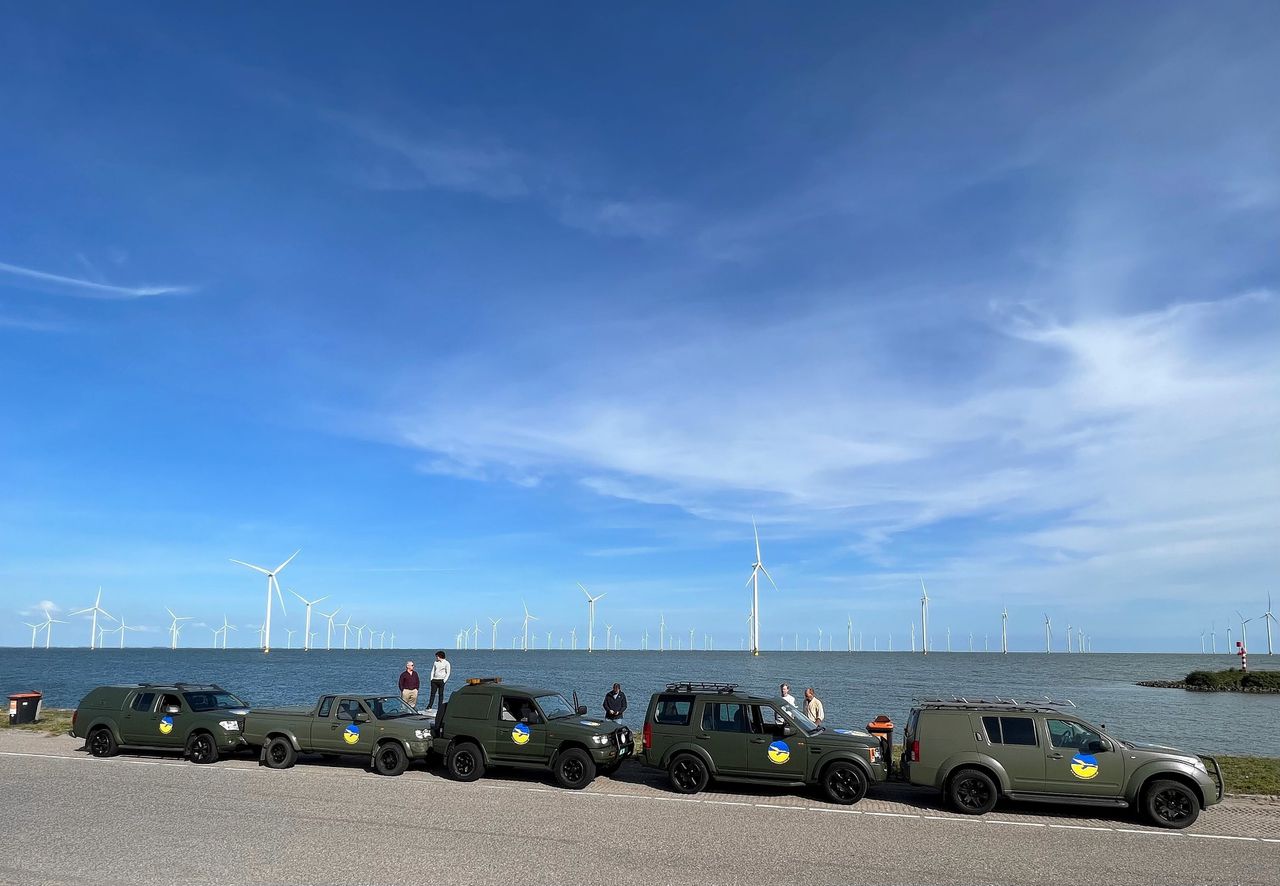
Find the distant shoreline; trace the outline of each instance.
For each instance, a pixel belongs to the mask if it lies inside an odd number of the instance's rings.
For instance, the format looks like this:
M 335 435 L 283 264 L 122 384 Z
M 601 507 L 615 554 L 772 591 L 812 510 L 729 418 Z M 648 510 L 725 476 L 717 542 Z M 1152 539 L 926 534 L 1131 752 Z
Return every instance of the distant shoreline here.
M 1202 692 L 1211 693 L 1228 692 L 1242 694 L 1280 694 L 1280 689 L 1267 687 L 1243 687 L 1238 685 L 1228 686 L 1210 686 L 1190 685 L 1184 680 L 1148 680 L 1146 681 L 1138 681 L 1135 685 L 1155 688 L 1178 689 L 1194 692 Z

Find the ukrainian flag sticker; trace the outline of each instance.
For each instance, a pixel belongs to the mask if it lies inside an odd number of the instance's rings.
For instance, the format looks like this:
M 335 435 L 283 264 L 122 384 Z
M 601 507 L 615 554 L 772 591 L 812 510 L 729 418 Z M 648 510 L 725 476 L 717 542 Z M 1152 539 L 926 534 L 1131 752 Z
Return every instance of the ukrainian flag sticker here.
M 158 726 L 160 734 L 167 735 L 171 733 L 173 729 L 173 720 L 171 716 L 164 716 L 160 721 Z
M 529 726 L 523 723 L 517 723 L 511 733 L 511 739 L 516 744 L 522 746 L 529 742 L 531 735 Z
M 354 724 L 350 724 L 343 730 L 343 740 L 348 744 L 355 744 L 359 741 L 360 735 L 360 731 L 358 726 Z
M 1099 770 L 1097 761 L 1095 757 L 1084 753 L 1075 755 L 1072 759 L 1070 766 L 1072 773 L 1078 778 L 1085 780 L 1093 779 L 1097 775 Z
M 786 742 L 782 741 L 775 741 L 769 745 L 767 753 L 769 759 L 772 763 L 780 765 L 786 763 L 790 758 L 790 749 Z

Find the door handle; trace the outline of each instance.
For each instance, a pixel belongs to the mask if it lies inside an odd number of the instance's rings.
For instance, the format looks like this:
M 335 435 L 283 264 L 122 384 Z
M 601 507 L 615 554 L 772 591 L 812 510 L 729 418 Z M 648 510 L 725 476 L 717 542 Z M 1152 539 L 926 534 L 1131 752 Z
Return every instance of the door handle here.
M 707 734 L 695 734 L 695 738 L 699 740 L 707 740 L 711 737 Z
M 762 738 L 755 738 L 751 739 L 751 743 L 758 744 L 765 743 L 766 739 Z
M 1048 759 L 1059 760 L 1063 759 L 1063 754 L 1059 753 L 1056 753 L 1048 755 Z

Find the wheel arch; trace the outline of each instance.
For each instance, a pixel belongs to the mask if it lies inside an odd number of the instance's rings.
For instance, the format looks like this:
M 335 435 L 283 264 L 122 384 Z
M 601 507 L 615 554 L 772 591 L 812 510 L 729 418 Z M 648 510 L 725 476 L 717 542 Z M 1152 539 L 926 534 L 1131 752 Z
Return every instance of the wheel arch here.
M 836 763 L 843 762 L 851 763 L 860 770 L 869 785 L 876 784 L 876 777 L 868 762 L 856 754 L 841 750 L 826 754 L 817 760 L 811 772 L 810 782 L 820 783 L 828 768 Z
M 484 743 L 477 738 L 467 734 L 461 734 L 450 739 L 448 744 L 443 751 L 447 755 L 455 745 L 466 744 L 471 744 L 478 748 L 483 762 L 486 766 L 490 766 L 490 756 Z
M 1206 809 L 1206 798 L 1202 787 L 1194 777 L 1176 768 L 1168 769 L 1154 769 L 1143 774 L 1141 778 L 1134 778 L 1135 789 L 1130 801 L 1135 804 L 1141 803 L 1145 798 L 1148 789 L 1153 782 L 1161 780 L 1177 782 L 1191 789 L 1201 810 Z
M 1009 793 L 1011 786 L 1011 782 L 1007 772 L 997 760 L 986 755 L 969 753 L 948 758 L 938 770 L 935 786 L 941 790 L 946 790 L 953 775 L 959 770 L 970 768 L 982 770 L 992 778 L 1001 794 Z
M 91 734 L 100 727 L 104 727 L 108 729 L 117 745 L 123 747 L 125 743 L 117 725 L 112 718 L 104 716 L 99 716 L 92 720 L 89 725 L 85 728 L 84 739 L 87 742 Z
M 682 742 L 671 747 L 664 754 L 661 763 L 661 769 L 668 769 L 675 758 L 683 754 L 691 754 L 699 759 L 706 767 L 709 773 L 713 777 L 717 775 L 717 770 L 711 755 L 704 748 L 694 744 Z

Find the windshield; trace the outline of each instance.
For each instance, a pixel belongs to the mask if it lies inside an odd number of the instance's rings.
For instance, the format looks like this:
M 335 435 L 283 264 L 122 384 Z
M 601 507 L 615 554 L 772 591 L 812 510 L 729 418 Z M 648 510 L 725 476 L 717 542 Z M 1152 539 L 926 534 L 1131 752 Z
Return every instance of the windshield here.
M 801 730 L 809 734 L 815 734 L 823 730 L 823 728 L 810 719 L 797 707 L 783 702 L 781 707 L 786 716 L 792 720 Z
M 420 715 L 416 709 L 406 704 L 399 696 L 389 696 L 387 697 L 377 697 L 364 699 L 365 704 L 369 707 L 376 719 L 387 720 Z
M 552 694 L 535 697 L 538 706 L 548 720 L 558 719 L 575 715 L 575 710 L 561 694 Z
M 226 710 L 248 708 L 247 704 L 231 693 L 224 691 L 195 691 L 182 693 L 188 705 L 193 712 L 203 712 L 217 710 Z

